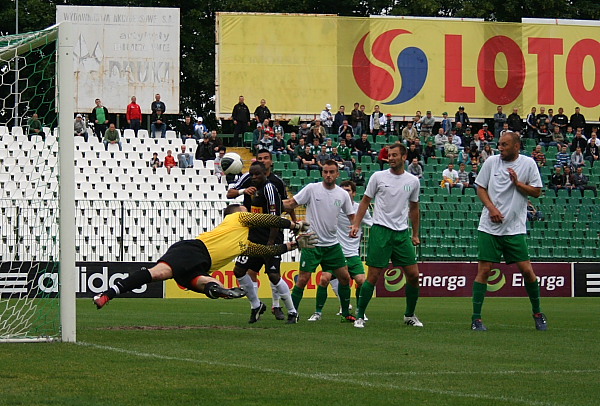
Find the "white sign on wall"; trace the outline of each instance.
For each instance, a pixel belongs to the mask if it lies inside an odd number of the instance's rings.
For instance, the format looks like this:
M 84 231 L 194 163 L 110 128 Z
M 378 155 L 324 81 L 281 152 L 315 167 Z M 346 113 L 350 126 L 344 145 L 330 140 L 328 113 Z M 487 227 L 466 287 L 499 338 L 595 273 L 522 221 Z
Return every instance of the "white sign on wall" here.
M 175 8 L 109 7 L 93 6 L 57 6 L 56 22 L 71 21 L 76 40 L 74 48 L 74 76 L 76 93 L 75 110 L 79 112 L 90 112 L 95 105 L 94 100 L 99 97 L 111 113 L 124 113 L 132 95 L 136 97 L 144 114 L 151 114 L 150 107 L 156 93 L 161 94 L 161 99 L 166 105 L 166 114 L 177 114 L 179 109 L 180 10 Z

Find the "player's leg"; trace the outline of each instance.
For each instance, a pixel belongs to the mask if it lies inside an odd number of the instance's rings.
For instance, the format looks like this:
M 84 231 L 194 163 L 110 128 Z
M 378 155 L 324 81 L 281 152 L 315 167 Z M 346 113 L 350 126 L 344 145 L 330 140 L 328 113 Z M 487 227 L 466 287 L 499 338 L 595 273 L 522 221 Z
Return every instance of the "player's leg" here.
M 315 313 L 309 319 L 309 321 L 315 321 L 320 320 L 322 314 L 322 310 L 326 302 L 328 294 L 328 287 L 332 277 L 331 271 L 322 271 L 321 274 L 320 279 L 317 285 Z
M 254 282 L 250 276 L 248 271 L 252 271 L 248 263 L 249 257 L 245 256 L 239 256 L 236 260 L 233 272 L 235 276 L 240 287 L 241 287 L 246 291 L 246 295 L 251 305 L 251 309 L 256 308 L 260 306 L 260 302 L 258 298 L 257 292 L 254 285 Z
M 338 289 L 338 293 L 340 302 L 342 317 L 342 321 L 350 321 L 354 322 L 356 318 L 350 314 L 349 310 L 351 291 L 350 285 L 351 279 L 346 265 L 343 266 L 334 270 L 336 276 L 339 281 Z
M 241 288 L 226 289 L 219 280 L 207 275 L 198 275 L 192 279 L 187 287 L 191 290 L 196 292 L 205 294 L 208 298 L 215 299 L 221 298 L 230 299 L 241 298 L 247 293 Z
M 258 321 L 267 308 L 263 302 L 259 300 L 258 293 L 258 284 L 257 277 L 258 273 L 265 263 L 265 259 L 261 257 L 252 257 L 240 256 L 236 262 L 236 265 L 234 269 L 234 274 L 240 274 L 245 270 L 247 274 L 237 279 L 244 290 L 248 289 L 250 293 L 247 293 L 251 303 L 251 314 L 248 322 L 252 324 Z M 236 273 L 236 268 L 238 273 Z
M 403 266 L 403 270 L 406 278 L 405 292 L 406 300 L 406 309 L 404 315 L 404 323 L 411 326 L 423 327 L 422 322 L 416 317 L 415 311 L 420 292 L 419 281 L 419 272 L 417 263 L 412 265 Z
M 272 296 L 272 313 L 277 320 L 284 320 L 285 316 L 281 308 L 280 301 L 281 297 L 277 286 L 273 284 L 269 276 L 270 281 L 270 285 Z M 271 259 L 266 259 L 267 264 L 273 262 L 274 260 L 273 264 L 276 264 L 276 272 L 278 276 L 280 275 L 280 268 L 281 256 L 275 256 Z M 265 271 L 268 275 L 270 271 L 269 272 L 266 264 L 265 266 Z M 275 265 L 269 265 L 270 267 Z M 280 277 L 279 276 L 278 281 L 279 281 Z
M 167 264 L 163 262 L 161 262 L 149 269 L 143 267 L 138 271 L 134 273 L 122 280 L 118 280 L 106 291 L 98 295 L 93 298 L 94 303 L 98 309 L 100 309 L 117 296 L 131 291 L 151 282 L 163 281 L 173 277 L 172 268 Z
M 295 285 L 292 290 L 291 297 L 292 295 L 293 305 L 298 313 L 300 302 L 303 296 L 304 290 L 320 262 L 321 256 L 321 247 L 316 247 L 314 248 L 306 248 L 301 251 L 300 266 L 299 274 L 296 281 Z
M 265 269 L 269 278 L 270 283 L 275 289 L 278 297 L 279 297 L 283 300 L 288 312 L 288 318 L 287 323 L 292 324 L 297 323 L 297 312 L 292 299 L 289 287 L 284 279 L 280 275 L 280 268 L 281 258 L 277 255 L 266 262 Z M 276 313 L 276 319 L 281 320 L 282 318 L 277 317 Z M 281 313 L 281 308 L 278 309 Z
M 488 330 L 481 321 L 482 309 L 487 290 L 487 284 L 493 264 L 501 262 L 502 256 L 501 237 L 492 235 L 478 230 L 478 268 L 477 275 L 473 284 L 472 295 L 473 312 L 472 317 L 471 330 L 482 331 Z

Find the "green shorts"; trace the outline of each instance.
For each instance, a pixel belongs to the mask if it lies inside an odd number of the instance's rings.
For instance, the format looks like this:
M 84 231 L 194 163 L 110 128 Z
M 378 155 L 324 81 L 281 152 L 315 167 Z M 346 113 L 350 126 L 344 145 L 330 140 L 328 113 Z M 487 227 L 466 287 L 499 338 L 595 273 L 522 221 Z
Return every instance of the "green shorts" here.
M 357 275 L 364 274 L 365 274 L 364 266 L 360 256 L 354 256 L 350 257 L 346 257 L 346 262 L 350 276 L 353 277 Z
M 392 264 L 396 266 L 409 266 L 417 263 L 414 248 L 409 229 L 402 231 L 396 231 L 380 225 L 373 225 L 370 230 L 367 251 L 367 256 L 366 265 L 379 268 L 387 268 L 391 259 Z
M 505 236 L 495 236 L 482 231 L 478 231 L 478 261 L 482 261 L 496 263 L 500 263 L 503 256 L 506 263 L 509 264 L 530 260 L 525 234 L 521 234 Z
M 338 244 L 326 247 L 318 247 L 307 249 L 303 249 L 301 252 L 300 265 L 300 271 L 314 273 L 320 264 L 322 271 L 332 273 L 333 271 L 346 265 L 346 261 L 341 248 L 342 247 Z

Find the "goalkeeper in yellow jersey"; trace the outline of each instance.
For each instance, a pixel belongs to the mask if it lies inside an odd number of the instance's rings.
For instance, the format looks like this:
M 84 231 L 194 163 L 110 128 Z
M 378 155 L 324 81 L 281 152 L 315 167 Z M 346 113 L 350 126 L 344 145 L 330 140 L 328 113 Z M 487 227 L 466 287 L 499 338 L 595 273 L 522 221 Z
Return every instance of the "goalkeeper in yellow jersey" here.
M 293 230 L 299 233 L 308 230 L 309 223 L 303 222 L 294 222 L 274 215 L 249 213 L 243 205 L 233 204 L 224 209 L 224 221 L 213 230 L 200 234 L 196 239 L 180 241 L 172 245 L 151 269 L 144 268 L 124 279 L 118 281 L 106 291 L 94 297 L 94 303 L 99 310 L 118 295 L 131 291 L 151 282 L 163 281 L 172 278 L 182 287 L 203 294 L 213 299 L 221 298 L 232 299 L 245 296 L 244 290 L 240 288 L 227 289 L 216 279 L 210 276 L 211 270 L 217 270 L 230 262 L 239 255 L 252 256 L 272 256 L 281 254 L 297 248 L 312 248 L 317 241 L 316 236 L 312 233 L 299 234 L 295 241 L 274 245 L 263 245 L 250 242 L 248 236 L 251 227 L 267 227 Z

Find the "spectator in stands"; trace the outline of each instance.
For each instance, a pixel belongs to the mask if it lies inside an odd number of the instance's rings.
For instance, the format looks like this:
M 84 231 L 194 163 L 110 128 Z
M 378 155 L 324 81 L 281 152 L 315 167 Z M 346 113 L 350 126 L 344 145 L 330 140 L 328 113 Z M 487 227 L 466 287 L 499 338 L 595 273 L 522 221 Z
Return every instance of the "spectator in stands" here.
M 166 107 L 165 103 L 161 101 L 161 95 L 157 93 L 155 96 L 155 100 L 151 103 L 151 111 L 153 114 L 160 110 L 163 114 L 166 112 Z
M 340 140 L 346 137 L 346 134 L 350 134 L 352 136 L 354 135 L 353 130 L 353 128 L 348 124 L 348 120 L 344 119 L 341 126 L 338 128 L 338 132 L 339 138 Z
M 565 167 L 566 166 L 570 166 L 571 162 L 571 157 L 569 153 L 567 151 L 567 147 L 563 146 L 560 151 L 556 156 L 556 162 L 555 166 Z
M 167 150 L 167 154 L 164 161 L 164 165 L 167 169 L 167 173 L 170 174 L 171 170 L 171 168 L 176 167 L 177 167 L 177 163 L 175 159 L 176 158 L 172 156 L 172 152 L 171 150 Z
M 437 161 L 438 158 L 436 154 L 437 154 L 437 150 L 435 146 L 433 145 L 433 141 L 429 140 L 425 148 L 424 155 L 424 160 L 426 165 L 430 159 L 433 159 Z
M 333 129 L 338 129 L 338 135 L 340 135 L 339 130 L 345 120 L 347 123 L 347 117 L 345 114 L 345 106 L 341 105 L 339 108 L 338 112 L 334 115 Z
M 472 164 L 471 166 L 471 170 L 468 175 L 469 187 L 474 189 L 477 191 L 478 186 L 475 181 L 477 177 L 478 173 L 478 165 L 476 164 Z
M 357 186 L 364 186 L 366 181 L 365 179 L 365 175 L 362 171 L 362 167 L 359 165 L 357 165 L 355 170 L 352 174 L 351 179 L 356 185 Z
M 262 137 L 259 141 L 258 145 L 257 146 L 258 150 L 260 150 L 264 149 L 270 151 L 274 150 L 273 149 L 273 137 L 271 133 L 272 132 L 264 131 Z
M 300 124 L 299 131 L 299 139 L 302 138 L 308 138 L 312 131 L 311 129 L 306 122 L 304 122 Z
M 559 107 L 558 112 L 558 114 L 553 116 L 552 120 L 552 124 L 555 128 L 558 127 L 561 133 L 564 135 L 567 129 L 567 127 L 569 123 L 569 119 L 568 118 L 564 113 L 564 109 L 561 107 Z
M 494 134 L 488 130 L 488 124 L 484 123 L 482 127 L 478 132 L 477 134 L 477 138 L 479 142 L 479 146 L 484 145 L 494 140 Z
M 408 149 L 407 154 L 406 163 L 409 164 L 413 161 L 412 160 L 416 158 L 419 163 L 422 164 L 422 154 L 421 149 L 417 147 L 416 143 L 412 143 Z
M 480 159 L 480 155 L 481 155 L 477 146 L 477 145 L 472 144 L 470 150 L 469 154 L 471 163 L 474 161 L 478 164 L 482 163 L 481 162 Z
M 269 134 L 269 136 L 274 137 L 275 133 L 273 128 L 270 124 L 270 120 L 267 119 L 263 121 L 263 132 Z
M 257 123 L 264 123 L 265 120 L 270 120 L 272 116 L 270 111 L 266 104 L 266 100 L 265 99 L 261 99 L 260 101 L 260 105 L 256 107 L 256 108 L 254 112 L 254 119 L 255 119 Z
M 321 147 L 321 143 L 319 139 L 320 138 L 314 138 L 311 145 L 311 150 L 313 154 L 315 157 L 320 153 Z
M 352 155 L 352 148 L 348 147 L 347 144 L 347 140 L 345 139 L 341 139 L 338 147 L 338 151 L 340 155 L 343 159 L 344 160 L 344 164 L 352 170 L 353 170 L 355 162 L 356 162 L 354 157 Z M 350 135 L 348 133 L 347 137 L 349 137 L 352 139 Z
M 454 160 L 458 155 L 459 150 L 457 145 L 453 143 L 453 139 L 452 135 L 451 135 L 447 137 L 447 141 L 444 145 L 444 153 L 446 157 L 452 159 L 450 160 Z
M 594 197 L 597 197 L 597 189 L 595 186 L 589 185 L 589 178 L 583 174 L 583 167 L 578 167 L 575 174 L 572 175 L 572 182 L 575 186 L 576 189 L 581 191 L 582 197 L 584 196 L 584 191 L 589 190 L 593 191 Z
M 207 136 L 209 135 L 208 129 L 206 125 L 203 122 L 203 118 L 201 117 L 197 117 L 197 120 L 195 125 L 194 126 L 194 138 L 197 140 L 201 140 Z
M 105 150 L 108 150 L 108 144 L 118 144 L 120 152 L 121 150 L 122 152 L 122 145 L 120 141 L 119 131 L 115 128 L 115 124 L 114 123 L 110 123 L 108 128 L 105 133 L 104 136 L 103 142 L 105 147 Z
M 564 145 L 566 145 L 564 136 L 560 129 L 560 127 L 556 126 L 555 126 L 552 133 L 552 139 L 549 143 L 550 146 L 556 146 L 560 148 Z
M 154 152 L 149 162 L 149 167 L 153 169 L 154 169 L 158 168 L 162 166 L 162 162 L 160 160 L 158 156 L 158 153 Z
M 514 132 L 515 131 L 517 131 L 521 133 L 523 129 L 523 123 L 522 119 L 518 113 L 518 108 L 513 108 L 513 112 L 507 117 L 507 121 L 509 129 Z
M 537 145 L 532 153 L 532 157 L 540 170 L 541 172 L 541 168 L 546 166 L 546 157 L 542 149 L 542 145 Z
M 369 117 L 369 124 L 370 132 L 374 137 L 382 132 L 385 126 L 386 122 L 386 118 L 384 114 L 380 110 L 380 106 L 375 104 L 373 113 Z
M 182 145 L 181 148 L 181 152 L 177 155 L 178 167 L 184 169 L 193 167 L 193 157 L 190 153 L 186 152 L 186 145 Z
M 300 156 L 302 155 L 305 150 L 306 146 L 306 139 L 301 137 L 298 141 L 298 143 L 294 149 L 294 160 L 298 163 L 298 167 L 301 168 L 301 160 Z
M 552 108 L 549 108 L 548 111 L 548 115 L 546 119 L 545 120 L 548 130 L 551 134 L 554 132 L 554 128 L 553 119 L 554 117 Z
M 423 178 L 423 169 L 416 158 L 414 158 L 408 166 L 408 172 L 415 176 L 419 178 Z
M 590 137 L 587 141 L 587 144 L 591 144 L 592 143 L 598 146 L 600 146 L 600 140 L 597 136 L 597 131 L 592 131 Z
M 503 109 L 502 106 L 497 106 L 497 111 L 494 115 L 493 117 L 494 123 L 494 133 L 495 137 L 500 137 L 500 133 L 504 127 L 504 124 L 507 123 L 507 117 L 505 113 L 503 113 Z
M 77 114 L 77 115 L 74 122 L 74 136 L 83 136 L 86 143 L 88 140 L 87 126 L 81 114 Z
M 555 191 L 556 195 L 558 195 L 558 190 L 563 189 L 565 185 L 566 181 L 565 175 L 562 171 L 562 167 L 560 166 L 556 166 L 555 169 L 555 173 L 551 176 L 548 188 Z
M 320 170 L 322 170 L 324 166 L 326 161 L 330 160 L 330 155 L 327 151 L 327 147 L 324 145 L 322 146 L 321 147 L 320 152 L 317 154 L 316 158 L 317 166 L 318 164 Z
M 452 137 L 452 143 L 461 149 L 462 149 L 462 138 L 457 135 L 455 129 L 452 129 L 450 135 L 448 136 L 449 138 Z
M 444 146 L 447 142 L 448 141 L 448 137 L 443 133 L 443 129 L 441 127 L 438 131 L 438 134 L 436 134 L 435 139 L 434 138 L 436 147 L 438 150 L 443 152 L 444 148 Z
M 416 130 L 418 135 L 420 136 L 422 119 L 423 118 L 422 115 L 420 111 L 416 111 L 416 113 L 414 117 L 413 118 L 413 126 L 414 126 Z
M 475 144 L 475 139 L 472 133 L 472 129 L 469 127 L 467 128 L 466 128 L 462 134 L 458 134 L 458 129 L 454 129 L 456 130 L 456 136 L 461 138 L 462 140 L 462 145 L 467 146 L 469 146 L 473 150 L 473 146 L 477 146 L 476 142 Z
M 316 160 L 314 154 L 313 156 L 312 150 L 310 146 L 306 146 L 304 152 L 300 156 L 301 167 L 299 168 L 306 170 L 307 174 L 310 174 L 310 170 L 318 170 L 320 167 L 316 164 Z
M 358 161 L 361 162 L 363 156 L 369 156 L 373 157 L 374 152 L 368 139 L 368 134 L 362 134 L 359 140 L 355 141 L 354 146 L 354 150 L 353 154 L 358 157 Z
M 548 116 L 545 112 L 545 107 L 541 106 L 543 107 L 540 107 L 540 111 L 536 116 L 536 121 L 538 130 L 540 128 L 542 124 L 546 124 L 546 128 L 548 127 L 547 124 L 546 120 L 548 117 Z
M 433 116 L 431 111 L 427 111 L 426 116 L 422 119 L 421 126 L 420 136 L 428 137 L 432 135 L 433 128 L 435 124 L 435 120 Z M 441 129 L 441 133 L 444 134 L 444 131 L 442 127 Z
M 530 221 L 543 221 L 544 219 L 544 214 L 536 209 L 532 202 L 528 199 L 527 204 L 527 220 Z
M 320 120 L 326 131 L 327 136 L 328 135 L 333 134 L 332 130 L 333 122 L 334 118 L 332 113 L 331 112 L 331 106 L 330 104 L 326 104 L 324 110 L 321 111 L 320 116 Z
M 258 152 L 259 146 L 259 142 L 263 137 L 264 133 L 263 131 L 263 127 L 261 123 L 257 123 L 257 127 L 253 132 L 253 137 L 251 145 L 252 150 L 255 155 L 257 150 Z
M 469 131 L 470 132 L 472 130 L 470 126 L 468 127 L 463 126 L 463 123 L 461 122 L 456 122 L 454 128 L 456 132 L 456 135 L 462 138 L 464 137 L 464 136 L 468 129 Z M 471 135 L 472 137 L 472 134 L 470 133 Z
M 414 126 L 414 122 L 410 120 L 407 124 L 407 126 L 403 128 L 402 133 L 402 139 L 407 146 L 408 146 L 414 142 L 415 140 L 419 138 L 416 128 Z
M 364 112 L 359 109 L 359 103 L 357 102 L 355 103 L 354 104 L 354 108 L 351 113 L 351 124 L 352 126 L 354 131 L 354 135 L 358 135 L 362 134 L 363 130 L 362 123 L 363 125 L 364 117 Z
M 330 159 L 334 161 L 338 164 L 338 168 L 341 170 L 346 170 L 349 176 L 351 174 L 352 170 L 352 163 L 350 162 L 346 163 L 342 157 L 339 153 L 337 147 L 333 147 L 331 152 L 330 155 Z
M 195 125 L 192 121 L 191 116 L 187 115 L 186 115 L 184 119 L 184 122 L 180 123 L 179 130 L 181 139 L 185 142 L 185 140 L 189 139 L 193 139 L 197 141 L 200 139 L 195 137 Z
M 567 128 L 565 135 L 565 140 L 570 144 L 575 137 L 575 134 L 573 130 L 572 126 L 568 125 Z
M 463 186 L 459 181 L 458 172 L 454 168 L 454 163 L 450 163 L 447 168 L 442 173 L 442 178 L 441 186 L 447 189 L 450 195 L 452 188 L 459 188 L 462 192 Z
M 458 178 L 458 182 L 463 185 L 462 186 L 462 192 L 464 195 L 464 190 L 467 188 L 471 187 L 469 180 L 469 174 L 470 173 L 466 172 L 466 167 L 465 163 L 461 163 L 459 165 Z
M 221 164 L 221 162 L 226 152 L 226 147 L 221 145 L 219 148 L 218 154 L 216 156 L 214 160 L 214 173 L 217 177 L 219 181 L 220 182 L 221 182 L 225 174 L 224 173 Z
M 480 163 L 482 163 L 483 164 L 488 157 L 495 155 L 493 150 L 489 144 L 486 144 L 480 154 Z
M 507 122 L 506 121 L 503 125 L 502 129 L 500 130 L 499 137 L 500 137 L 508 133 L 509 132 L 515 132 L 511 130 L 510 130 Z M 522 147 L 524 146 L 522 145 L 521 145 Z M 521 144 L 523 144 L 522 142 Z
M 572 153 L 571 158 L 571 165 L 575 170 L 578 168 L 585 166 L 585 161 L 584 156 L 580 147 L 577 147 L 575 152 Z
M 286 145 L 285 141 L 282 137 L 282 133 L 276 131 L 275 136 L 275 137 L 272 141 L 272 152 L 273 154 L 278 156 L 286 153 Z
M 394 124 L 393 117 L 391 113 L 386 114 L 386 122 L 385 129 L 386 135 L 389 137 L 391 135 L 397 134 L 397 132 Z
M 452 121 L 452 120 L 448 118 L 448 113 L 443 111 L 442 116 L 441 127 L 446 135 L 447 135 L 451 134 L 452 126 L 453 128 Z
M 151 122 L 151 137 L 156 139 L 156 133 L 160 131 L 161 135 L 161 139 L 166 137 L 166 132 L 167 128 L 164 115 L 162 110 L 157 109 L 152 115 Z
M 385 165 L 389 163 L 388 153 L 389 149 L 389 145 L 385 145 L 379 152 L 378 157 L 378 162 L 380 166 L 380 170 L 383 170 Z M 411 146 L 414 145 L 413 143 Z
M 466 165 L 470 164 L 471 161 L 470 156 L 470 152 L 471 148 L 469 146 L 465 146 L 463 150 L 459 152 L 458 157 L 458 164 L 463 163 Z
M 212 145 L 214 150 L 217 155 L 220 149 L 224 144 L 223 141 L 218 135 L 216 130 L 212 130 L 210 134 L 210 142 Z
M 276 137 L 277 134 L 281 134 L 282 138 L 284 135 L 284 130 L 279 120 L 275 120 L 273 127 L 273 131 Z
M 459 106 L 458 110 L 455 115 L 455 123 L 461 122 L 462 123 L 462 127 L 466 127 L 465 128 L 470 126 L 470 121 L 468 115 L 465 111 L 465 107 L 463 106 Z
M 573 139 L 571 145 L 571 149 L 570 147 L 571 152 L 575 151 L 577 147 L 580 147 L 584 151 L 587 145 L 587 140 L 585 136 L 584 136 L 581 128 L 577 128 L 575 136 Z
M 536 107 L 532 107 L 530 112 L 527 117 L 526 121 L 528 134 L 528 138 L 532 139 L 536 138 L 538 129 L 536 111 L 537 111 Z
M 286 145 L 286 153 L 290 156 L 291 160 L 294 160 L 297 155 L 295 149 L 299 142 L 297 136 L 298 135 L 294 132 L 290 132 L 290 138 L 287 140 Z
M 369 114 L 365 112 L 366 107 L 364 106 L 366 105 L 361 104 L 360 106 L 360 110 L 362 114 L 362 133 L 368 133 L 369 131 Z
M 244 103 L 244 96 L 239 96 L 239 101 L 234 107 L 232 113 L 232 117 L 234 125 L 234 129 L 233 138 L 232 142 L 234 146 L 242 146 L 243 140 L 243 136 L 245 132 L 250 121 L 250 114 L 248 106 Z M 260 123 L 265 120 L 257 122 Z
M 324 139 L 327 137 L 327 133 L 325 128 L 322 124 L 320 120 L 321 119 L 316 119 L 314 124 L 311 128 L 311 133 L 307 136 L 308 140 L 309 143 L 313 143 L 311 142 L 316 138 L 318 138 L 321 144 L 324 143 Z
M 326 138 L 325 140 L 325 144 L 327 151 L 327 153 L 331 154 L 332 150 L 334 146 L 332 138 Z
M 564 188 L 568 190 L 569 196 L 571 196 L 572 190 L 576 188 L 575 184 L 574 183 L 574 179 L 572 170 L 571 166 L 566 166 L 562 169 L 564 170 L 565 181 Z
M 195 160 L 202 160 L 204 163 L 205 168 L 206 166 L 206 161 L 210 160 L 214 160 L 216 156 L 215 151 L 211 142 L 210 141 L 210 137 L 206 135 L 201 143 L 197 145 L 195 156 Z
M 108 126 L 109 122 L 109 113 L 107 108 L 103 106 L 101 100 L 97 98 L 95 101 L 96 106 L 92 110 L 90 115 L 90 119 L 94 125 L 94 132 L 98 138 L 99 142 L 102 142 L 103 136 Z
M 127 106 L 126 111 L 126 118 L 129 128 L 133 130 L 136 137 L 140 128 L 142 117 L 142 111 L 140 105 L 136 101 L 136 96 L 131 96 L 131 103 Z
M 576 130 L 581 128 L 582 129 L 582 133 L 585 132 L 586 121 L 584 116 L 580 113 L 580 109 L 581 108 L 577 107 L 575 108 L 575 112 L 570 118 L 570 125 Z
M 548 131 L 546 123 L 542 123 L 538 125 L 538 129 L 536 135 L 538 142 L 544 146 L 549 145 L 552 140 L 552 134 Z
M 585 159 L 589 161 L 591 165 L 592 167 L 596 161 L 600 158 L 600 147 L 595 143 L 588 143 L 585 150 Z

